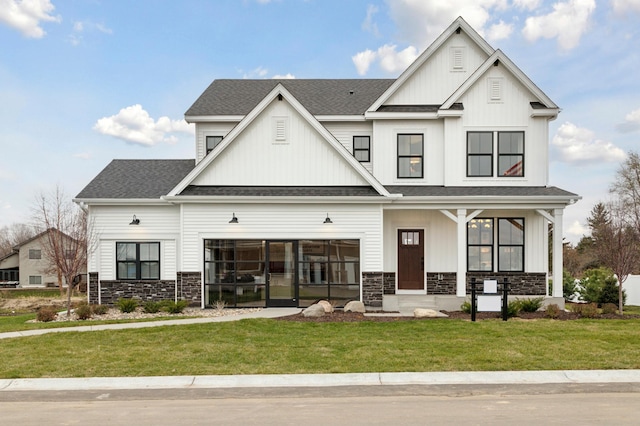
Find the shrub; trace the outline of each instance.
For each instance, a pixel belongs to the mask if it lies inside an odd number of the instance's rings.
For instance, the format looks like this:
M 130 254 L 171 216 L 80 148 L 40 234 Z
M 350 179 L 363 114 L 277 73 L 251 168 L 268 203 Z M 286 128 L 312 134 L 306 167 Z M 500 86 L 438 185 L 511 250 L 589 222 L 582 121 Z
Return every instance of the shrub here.
M 55 306 L 43 306 L 38 309 L 36 317 L 37 321 L 44 322 L 49 322 L 55 320 L 57 315 L 57 310 Z
M 617 312 L 617 305 L 614 303 L 604 303 L 602 306 L 602 313 L 605 314 L 616 314 Z
M 138 305 L 138 304 L 137 300 L 133 299 L 128 299 L 120 298 L 117 302 L 117 306 L 119 310 L 123 313 L 129 313 L 134 312 Z
M 516 300 L 509 302 L 507 306 L 507 317 L 509 318 L 513 317 L 518 316 L 521 310 L 521 301 L 519 300 Z
M 219 312 L 223 311 L 226 305 L 226 303 L 224 300 L 220 299 L 214 303 L 214 308 Z M 335 308 L 335 305 L 334 307 L 332 302 L 332 306 Z
M 156 313 L 160 311 L 162 306 L 163 305 L 159 302 L 153 301 L 148 301 L 144 303 L 143 308 L 145 313 Z
M 76 315 L 79 320 L 86 320 L 91 318 L 92 316 L 92 310 L 90 306 L 85 302 L 80 304 L 76 307 L 74 311 Z
M 470 314 L 471 312 L 471 303 L 468 301 L 466 301 L 461 304 L 460 308 L 463 313 Z
M 187 306 L 188 304 L 189 303 L 185 300 L 179 300 L 176 302 L 171 301 L 167 303 L 166 304 L 165 308 L 167 312 L 171 314 L 175 314 L 182 313 Z
M 586 318 L 596 318 L 598 315 L 598 309 L 596 303 L 587 303 L 585 304 L 574 304 L 572 307 L 572 311 L 576 313 L 581 317 Z
M 598 268 L 585 271 L 585 276 L 580 282 L 578 291 L 580 300 L 590 303 L 597 303 L 600 307 L 605 303 L 618 303 L 619 299 L 619 285 L 617 279 L 609 269 L 605 268 Z M 626 294 L 623 290 L 623 305 L 626 300 Z
M 617 305 L 619 302 L 619 286 L 617 280 L 614 276 L 613 279 L 607 279 L 604 283 L 599 297 L 598 304 L 602 307 L 606 304 L 612 304 Z M 626 302 L 626 291 L 623 289 L 622 295 L 623 299 L 623 306 Z
M 91 305 L 92 310 L 94 315 L 103 315 L 107 313 L 109 308 L 108 307 L 107 305 L 95 304 L 97 305 Z
M 535 312 L 542 307 L 543 301 L 543 297 L 538 297 L 540 298 L 536 298 L 528 299 L 518 300 L 519 302 L 521 311 L 526 312 Z
M 556 304 L 551 304 L 546 307 L 545 311 L 545 315 L 546 317 L 554 319 L 559 317 L 560 313 L 560 307 Z
M 578 289 L 578 286 L 574 277 L 566 271 L 563 271 L 563 296 L 566 301 L 571 301 L 574 297 Z M 551 292 L 548 294 L 552 294 Z

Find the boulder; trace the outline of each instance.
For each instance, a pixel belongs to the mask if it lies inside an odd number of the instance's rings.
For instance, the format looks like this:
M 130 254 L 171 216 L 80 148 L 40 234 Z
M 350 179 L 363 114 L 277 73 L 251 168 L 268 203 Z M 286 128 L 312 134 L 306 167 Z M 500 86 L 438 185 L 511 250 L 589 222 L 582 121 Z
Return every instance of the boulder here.
M 308 307 L 302 311 L 303 316 L 306 317 L 321 317 L 325 315 L 325 310 L 321 305 L 315 304 Z
M 325 313 L 332 313 L 334 309 L 330 302 L 329 302 L 325 300 L 320 300 L 317 304 L 323 307 L 325 311 Z
M 365 313 L 365 306 L 363 302 L 357 301 L 351 301 L 346 304 L 344 308 L 344 312 L 352 312 Z
M 414 317 L 417 318 L 434 318 L 438 317 L 438 312 L 432 309 L 416 308 L 414 311 Z

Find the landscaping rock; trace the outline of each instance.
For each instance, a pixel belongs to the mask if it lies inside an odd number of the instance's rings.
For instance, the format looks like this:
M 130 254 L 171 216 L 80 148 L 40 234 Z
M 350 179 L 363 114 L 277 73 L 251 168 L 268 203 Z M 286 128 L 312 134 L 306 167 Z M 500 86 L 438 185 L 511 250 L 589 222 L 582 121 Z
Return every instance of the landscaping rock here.
M 328 301 L 324 300 L 320 300 L 320 301 L 316 303 L 324 308 L 325 313 L 332 313 L 334 310 L 332 305 Z
M 417 318 L 434 318 L 438 317 L 438 312 L 432 309 L 416 308 L 414 311 L 414 317 Z
M 302 315 L 305 317 L 321 317 L 325 315 L 325 311 L 324 307 L 318 304 L 314 304 L 303 310 Z
M 365 313 L 365 306 L 363 302 L 357 301 L 351 301 L 346 304 L 344 308 L 344 312 L 350 312 Z

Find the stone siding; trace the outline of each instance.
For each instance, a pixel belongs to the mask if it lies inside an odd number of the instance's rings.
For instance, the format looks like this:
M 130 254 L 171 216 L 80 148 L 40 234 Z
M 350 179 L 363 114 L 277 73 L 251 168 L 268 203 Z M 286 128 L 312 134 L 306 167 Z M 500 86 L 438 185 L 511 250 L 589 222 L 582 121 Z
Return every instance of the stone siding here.
M 383 273 L 383 294 L 388 295 L 395 295 L 396 291 L 395 274 L 394 272 L 387 272 Z
M 365 306 L 376 308 L 382 308 L 383 286 L 383 272 L 362 272 L 362 288 L 363 302 Z
M 190 306 L 200 306 L 202 298 L 201 273 L 199 272 L 178 272 L 177 276 L 178 288 L 178 299 L 187 300 Z
M 506 279 L 510 283 L 509 294 L 514 296 L 523 295 L 531 295 L 542 296 L 546 295 L 546 273 L 503 272 L 498 273 L 480 272 L 469 272 L 467 275 L 467 294 L 470 294 L 471 290 L 470 282 L 472 278 L 476 278 L 476 282 L 480 284 L 486 279 L 496 279 L 500 285 Z M 481 291 L 482 287 L 481 285 L 476 288 Z
M 456 295 L 456 280 L 457 274 L 453 272 L 440 273 L 436 272 L 429 272 L 426 274 L 427 278 L 427 294 L 434 295 Z
M 176 281 L 172 280 L 146 281 L 132 281 L 100 280 L 101 296 L 101 303 L 107 305 L 114 305 L 120 298 L 131 299 L 136 299 L 142 303 L 149 301 L 175 300 L 175 295 Z
M 99 295 L 98 280 L 98 272 L 90 272 L 88 275 L 88 302 L 91 304 L 98 304 L 99 300 L 98 293 Z

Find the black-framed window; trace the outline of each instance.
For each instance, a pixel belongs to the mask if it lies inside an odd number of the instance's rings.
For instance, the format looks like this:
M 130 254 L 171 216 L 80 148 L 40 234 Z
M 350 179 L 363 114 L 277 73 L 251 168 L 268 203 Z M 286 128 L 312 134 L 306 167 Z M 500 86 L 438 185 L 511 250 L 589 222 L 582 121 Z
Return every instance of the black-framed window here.
M 356 159 L 360 162 L 370 162 L 370 136 L 353 136 L 353 154 Z
M 498 221 L 498 268 L 500 272 L 509 271 L 513 271 L 520 272 L 524 271 L 524 218 L 500 218 Z
M 42 257 L 41 249 L 29 249 L 29 259 L 41 259 Z
M 156 280 L 160 279 L 160 242 L 118 242 L 116 245 L 116 256 L 117 280 Z
M 493 132 L 467 132 L 467 176 L 472 177 L 491 177 L 493 174 Z
M 524 176 L 524 132 L 498 132 L 498 176 L 509 177 L 520 177 Z
M 468 271 L 493 271 L 494 224 L 494 220 L 490 218 L 471 219 L 467 225 L 467 249 L 468 253 L 467 258 Z
M 423 162 L 424 150 L 424 134 L 397 134 L 397 152 L 398 156 L 397 173 L 397 178 L 422 178 L 424 175 L 424 166 Z
M 220 144 L 223 139 L 223 136 L 206 136 L 206 152 L 207 154 L 213 150 L 218 144 Z

